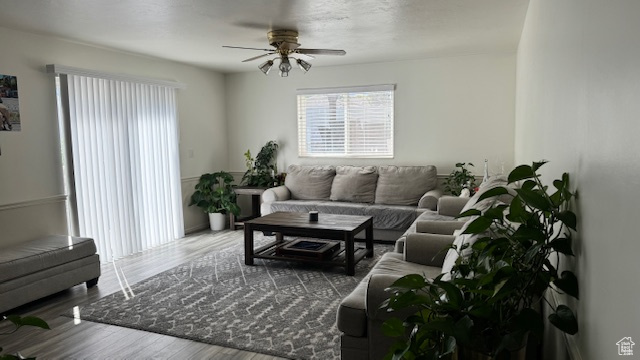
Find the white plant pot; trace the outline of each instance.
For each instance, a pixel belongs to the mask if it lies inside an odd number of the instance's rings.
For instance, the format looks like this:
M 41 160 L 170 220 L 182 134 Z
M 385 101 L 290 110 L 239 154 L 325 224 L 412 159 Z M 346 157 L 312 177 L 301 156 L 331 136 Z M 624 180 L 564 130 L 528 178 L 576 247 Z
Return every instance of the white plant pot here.
M 224 214 L 220 213 L 209 213 L 210 229 L 214 231 L 224 230 L 225 228 L 226 218 Z

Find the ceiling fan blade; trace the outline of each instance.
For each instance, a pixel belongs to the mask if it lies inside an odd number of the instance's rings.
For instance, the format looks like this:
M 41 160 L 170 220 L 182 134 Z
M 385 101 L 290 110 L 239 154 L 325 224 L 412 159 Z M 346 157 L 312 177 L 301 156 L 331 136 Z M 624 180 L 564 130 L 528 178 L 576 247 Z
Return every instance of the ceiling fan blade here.
M 260 55 L 247 59 L 246 59 L 241 62 L 247 62 L 251 61 L 264 57 L 269 56 L 274 54 L 276 53 L 273 52 L 269 53 Z
M 309 49 L 299 48 L 294 51 L 297 53 L 304 54 L 325 55 L 346 55 L 346 51 L 342 50 L 322 49 Z
M 315 59 L 315 57 L 311 55 L 302 53 L 295 53 L 298 55 L 303 56 L 310 59 Z
M 272 49 L 268 49 L 252 48 L 246 47 L 228 46 L 221 46 L 227 48 L 243 49 L 256 50 L 267 51 L 271 52 L 274 50 Z

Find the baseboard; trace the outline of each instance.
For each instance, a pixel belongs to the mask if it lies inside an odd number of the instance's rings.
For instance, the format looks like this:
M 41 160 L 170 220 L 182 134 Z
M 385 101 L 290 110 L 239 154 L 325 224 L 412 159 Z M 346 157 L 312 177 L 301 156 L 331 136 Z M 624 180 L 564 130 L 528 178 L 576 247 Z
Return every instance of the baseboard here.
M 204 224 L 199 224 L 191 227 L 187 229 L 185 229 L 185 234 L 189 234 L 204 230 L 208 229 L 209 228 L 209 224 L 207 223 L 202 223 Z
M 575 337 L 564 332 L 561 334 L 564 340 L 567 352 L 572 360 L 582 360 L 582 359 Z M 559 295 L 554 291 L 547 291 L 547 295 L 548 294 L 552 295 L 547 298 L 554 308 L 558 308 L 557 307 L 560 303 L 557 297 Z

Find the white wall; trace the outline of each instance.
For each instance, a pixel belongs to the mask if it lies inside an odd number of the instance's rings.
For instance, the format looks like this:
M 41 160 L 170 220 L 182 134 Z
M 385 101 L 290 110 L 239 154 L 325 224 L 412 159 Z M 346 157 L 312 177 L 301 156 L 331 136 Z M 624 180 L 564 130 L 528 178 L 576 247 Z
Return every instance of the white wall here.
M 13 228 L 3 228 L 0 232 L 0 246 L 13 242 L 26 240 L 47 231 L 60 232 L 66 226 L 42 227 L 37 225 L 43 220 L 39 200 L 63 195 L 63 186 L 53 78 L 43 70 L 45 65 L 53 63 L 75 67 L 179 81 L 186 84 L 187 88 L 178 92 L 181 176 L 192 187 L 192 178 L 213 170 L 227 167 L 227 152 L 224 75 L 217 73 L 173 62 L 82 45 L 53 38 L 0 28 L 0 42 L 4 48 L 0 53 L 0 73 L 18 76 L 22 132 L 0 132 L 0 144 L 2 151 L 0 161 L 0 220 L 17 218 L 21 221 L 2 221 L 3 224 L 14 224 Z M 185 220 L 188 228 L 200 221 L 201 214 L 197 210 L 190 208 L 185 210 Z M 14 209 L 20 209 L 20 216 L 15 216 Z M 189 150 L 193 150 L 193 157 L 189 157 Z M 30 216 L 30 211 L 40 216 Z
M 640 20 L 640 2 L 632 0 L 607 1 L 601 0 L 531 0 L 518 53 L 517 66 L 516 141 L 515 159 L 517 163 L 526 163 L 544 158 L 552 161 L 542 169 L 547 179 L 558 176 L 564 171 L 570 172 L 579 194 L 576 204 L 579 221 L 579 236 L 573 250 L 578 253 L 573 266 L 580 281 L 580 299 L 578 306 L 579 333 L 569 341 L 575 342 L 583 359 L 611 359 L 617 357 L 616 341 L 629 335 L 637 344 L 640 339 L 640 318 L 638 277 L 640 270 L 637 218 L 640 190 L 640 141 L 640 62 Z
M 229 130 L 229 170 L 245 171 L 243 152 L 250 148 L 254 156 L 267 141 L 276 140 L 282 145 L 278 157 L 278 168 L 283 171 L 291 163 L 361 164 L 436 165 L 440 174 L 448 174 L 457 162 L 475 162 L 477 174 L 481 174 L 484 158 L 489 159 L 492 171 L 499 171 L 503 162 L 507 170 L 513 165 L 515 96 L 515 54 L 492 54 L 346 66 L 326 67 L 314 67 L 305 75 L 295 68 L 288 78 L 280 78 L 276 71 L 265 77 L 257 68 L 251 72 L 226 75 L 227 111 Z M 325 159 L 299 158 L 297 154 L 297 128 L 296 89 L 307 88 L 368 85 L 373 84 L 396 84 L 395 103 L 395 159 Z M 320 57 L 313 62 L 322 63 Z

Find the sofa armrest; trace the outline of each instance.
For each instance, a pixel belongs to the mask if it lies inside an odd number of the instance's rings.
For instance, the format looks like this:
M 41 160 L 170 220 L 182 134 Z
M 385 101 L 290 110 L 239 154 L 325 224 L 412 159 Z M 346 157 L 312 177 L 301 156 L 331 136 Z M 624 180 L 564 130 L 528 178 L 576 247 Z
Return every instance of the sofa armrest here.
M 425 193 L 421 198 L 418 203 L 418 208 L 425 208 L 431 210 L 436 210 L 438 204 L 438 200 L 443 196 L 442 190 L 438 189 L 434 189 Z
M 391 286 L 394 282 L 405 275 L 377 274 L 373 274 L 369 280 L 366 295 L 365 309 L 368 320 L 382 322 L 388 319 L 393 318 L 405 319 L 414 314 L 420 309 L 413 307 L 406 308 L 398 311 L 388 311 L 384 308 L 380 308 L 381 304 L 386 300 L 390 298 L 391 292 L 384 290 Z
M 420 233 L 415 233 L 407 236 L 405 242 L 404 257 L 405 261 L 411 262 L 423 265 L 438 267 L 442 267 L 447 250 L 452 244 L 455 238 L 453 235 L 430 234 Z
M 443 196 L 439 198 L 437 206 L 438 214 L 443 215 L 455 217 L 459 215 L 464 207 L 466 205 L 470 198 L 463 198 L 452 196 Z
M 270 188 L 264 191 L 262 195 L 262 201 L 266 203 L 276 201 L 280 201 L 289 200 L 291 197 L 290 191 L 286 186 L 282 185 L 277 187 Z
M 453 235 L 454 231 L 459 230 L 464 226 L 465 222 L 463 221 L 451 220 L 449 221 L 429 220 L 416 221 L 416 232 L 419 233 L 437 234 L 446 235 Z
M 402 277 L 402 275 L 380 274 L 373 274 L 369 280 L 366 292 L 365 301 L 365 309 L 367 317 L 371 320 L 373 319 L 380 320 L 385 320 L 392 317 L 396 317 L 398 313 L 392 312 L 388 312 L 384 309 L 379 308 L 381 304 L 390 297 L 391 293 L 384 290 L 391 286 L 394 282 Z

